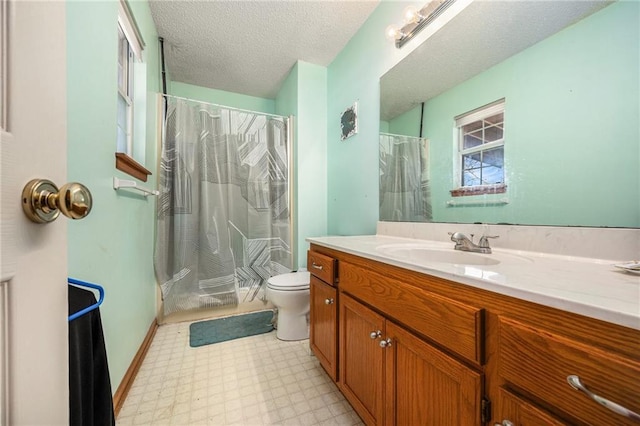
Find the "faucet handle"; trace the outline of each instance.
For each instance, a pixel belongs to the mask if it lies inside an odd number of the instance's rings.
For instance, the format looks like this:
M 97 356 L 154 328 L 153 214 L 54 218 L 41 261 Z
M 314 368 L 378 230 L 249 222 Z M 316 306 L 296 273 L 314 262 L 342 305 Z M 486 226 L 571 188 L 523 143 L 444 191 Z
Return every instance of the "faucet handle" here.
M 453 232 L 448 232 L 448 236 L 449 234 L 451 237 L 451 241 L 458 243 L 463 239 L 467 237 L 463 234 L 459 232 L 451 233 Z
M 493 236 L 483 235 L 480 239 L 478 245 L 481 247 L 488 248 L 489 246 L 488 238 L 489 239 L 495 239 L 500 237 L 498 236 Z

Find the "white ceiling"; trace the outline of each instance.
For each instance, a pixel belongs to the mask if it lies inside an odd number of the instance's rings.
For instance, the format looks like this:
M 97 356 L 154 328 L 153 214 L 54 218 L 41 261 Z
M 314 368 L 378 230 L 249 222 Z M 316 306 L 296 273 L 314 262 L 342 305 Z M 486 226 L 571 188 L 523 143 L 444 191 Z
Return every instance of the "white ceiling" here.
M 217 89 L 265 98 L 275 98 L 284 80 L 297 60 L 327 66 L 343 48 L 376 7 L 380 0 L 326 0 L 322 1 L 300 0 L 262 0 L 258 1 L 240 0 L 208 0 L 204 1 L 184 0 L 150 0 L 150 9 L 159 34 L 165 40 L 165 59 L 167 70 L 172 80 Z
M 381 78 L 381 120 L 389 120 L 440 94 L 511 56 L 523 50 L 612 3 L 612 0 L 555 0 L 551 1 L 537 0 L 475 0 Z

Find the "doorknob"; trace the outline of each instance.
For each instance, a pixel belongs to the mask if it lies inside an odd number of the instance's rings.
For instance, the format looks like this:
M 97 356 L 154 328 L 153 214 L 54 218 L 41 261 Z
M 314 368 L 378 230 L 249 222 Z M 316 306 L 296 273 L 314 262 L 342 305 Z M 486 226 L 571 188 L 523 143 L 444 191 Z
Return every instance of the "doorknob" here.
M 26 216 L 32 221 L 38 223 L 46 223 L 51 222 L 57 218 L 60 212 L 69 218 L 74 219 L 81 219 L 88 215 L 91 210 L 92 204 L 92 197 L 88 188 L 80 183 L 74 182 L 68 183 L 58 189 L 54 183 L 49 180 L 43 179 L 35 179 L 28 182 L 25 186 L 22 193 L 22 206 Z

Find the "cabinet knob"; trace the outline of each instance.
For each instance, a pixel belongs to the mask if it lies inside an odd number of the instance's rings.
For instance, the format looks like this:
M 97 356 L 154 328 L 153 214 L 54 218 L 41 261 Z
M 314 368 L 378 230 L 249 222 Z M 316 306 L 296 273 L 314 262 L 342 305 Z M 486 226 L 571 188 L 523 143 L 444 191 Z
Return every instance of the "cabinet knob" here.
M 33 179 L 26 184 L 22 193 L 22 204 L 24 213 L 31 221 L 39 223 L 46 223 L 51 222 L 57 218 L 61 212 L 70 219 L 80 219 L 86 217 L 91 210 L 92 204 L 92 197 L 88 188 L 81 184 L 74 182 L 65 184 L 59 189 L 52 181 L 44 179 Z
M 379 343 L 380 347 L 384 348 L 388 347 L 392 345 L 392 340 L 389 338 L 382 340 Z
M 333 298 L 329 298 L 325 299 L 325 305 L 330 305 L 334 303 L 334 299 Z
M 370 334 L 370 338 L 372 339 L 376 339 L 381 337 L 381 331 L 379 330 L 375 331 L 372 331 Z
M 514 423 L 509 420 L 504 419 L 501 423 L 495 423 L 494 426 L 514 426 Z
M 594 401 L 608 409 L 620 415 L 637 421 L 640 420 L 640 414 L 634 412 L 616 403 L 598 395 L 592 392 L 587 388 L 586 388 L 577 375 L 567 375 L 567 381 L 571 387 L 582 392 Z

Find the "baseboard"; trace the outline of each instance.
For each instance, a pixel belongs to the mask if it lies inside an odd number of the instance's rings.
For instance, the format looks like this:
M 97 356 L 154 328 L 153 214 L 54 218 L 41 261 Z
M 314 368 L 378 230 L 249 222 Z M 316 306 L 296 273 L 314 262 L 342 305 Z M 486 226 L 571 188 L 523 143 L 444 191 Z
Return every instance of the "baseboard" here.
M 139 349 L 133 359 L 130 365 L 113 397 L 113 401 L 115 416 L 117 417 L 122 406 L 147 353 L 158 327 L 157 319 L 154 319 Z

